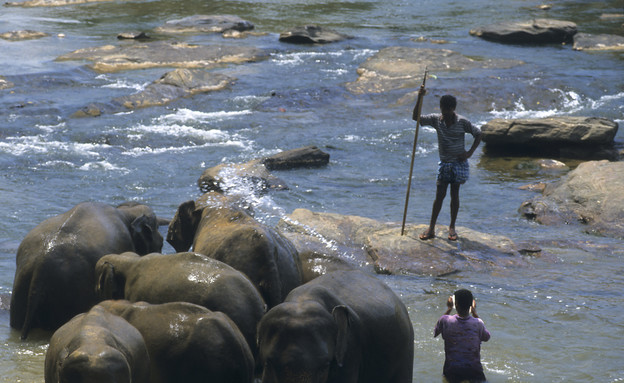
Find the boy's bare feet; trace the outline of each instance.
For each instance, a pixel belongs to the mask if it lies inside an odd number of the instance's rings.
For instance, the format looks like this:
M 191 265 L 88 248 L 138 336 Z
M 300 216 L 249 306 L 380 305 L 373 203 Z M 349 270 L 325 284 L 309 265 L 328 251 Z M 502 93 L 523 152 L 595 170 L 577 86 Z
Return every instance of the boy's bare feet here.
M 449 228 L 449 232 L 448 239 L 452 241 L 456 241 L 458 238 L 458 236 L 454 228 Z
M 422 240 L 426 240 L 430 239 L 435 238 L 435 232 L 429 229 L 423 233 L 419 235 L 419 238 Z

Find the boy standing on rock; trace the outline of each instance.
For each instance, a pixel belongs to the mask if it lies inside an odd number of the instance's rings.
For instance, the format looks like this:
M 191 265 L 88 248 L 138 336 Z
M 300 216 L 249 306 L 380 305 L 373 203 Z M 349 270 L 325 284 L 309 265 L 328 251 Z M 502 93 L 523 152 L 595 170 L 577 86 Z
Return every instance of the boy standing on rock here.
M 478 316 L 476 310 L 476 303 L 471 292 L 465 289 L 460 289 L 447 299 L 447 311 L 438 321 L 434 330 L 434 338 L 441 334 L 444 340 L 445 348 L 445 361 L 443 369 L 443 375 L 448 383 L 457 383 L 467 381 L 473 383 L 486 381 L 480 358 L 480 344 L 490 339 L 490 335 L 483 322 Z M 449 315 L 455 305 L 457 311 L 457 315 Z
M 433 205 L 429 228 L 418 237 L 422 240 L 427 240 L 435 237 L 435 225 L 449 185 L 451 192 L 451 200 L 450 204 L 451 216 L 448 238 L 450 240 L 457 240 L 457 234 L 455 230 L 455 225 L 460 203 L 459 198 L 459 187 L 469 179 L 469 165 L 467 159 L 471 157 L 481 141 L 481 130 L 465 118 L 455 113 L 457 102 L 455 97 L 450 95 L 443 95 L 440 100 L 441 114 L 431 114 L 420 116 L 420 124 L 434 127 L 438 137 L 438 145 L 440 161 L 438 170 L 436 196 Z M 473 135 L 474 141 L 470 149 L 466 152 L 464 136 L 468 133 Z M 418 119 L 417 106 L 413 112 L 413 121 Z M 419 92 L 421 97 L 425 95 L 426 89 L 422 86 Z

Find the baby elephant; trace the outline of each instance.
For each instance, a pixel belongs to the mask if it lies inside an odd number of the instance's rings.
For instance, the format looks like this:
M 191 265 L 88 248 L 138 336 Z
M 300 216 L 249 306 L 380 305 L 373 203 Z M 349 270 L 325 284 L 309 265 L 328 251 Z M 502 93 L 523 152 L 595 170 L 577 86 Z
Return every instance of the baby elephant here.
M 381 281 L 360 271 L 337 271 L 319 277 L 293 290 L 283 303 L 272 308 L 260 321 L 258 332 L 259 362 L 263 364 L 262 383 L 314 382 L 319 383 L 329 382 L 336 383 L 412 383 L 414 337 L 412 325 L 405 306 L 394 292 Z
M 125 300 L 114 301 L 110 300 L 98 304 L 104 309 L 122 317 L 139 330 L 145 340 L 151 360 L 151 383 L 201 382 L 224 383 L 249 383 L 253 382 L 254 364 L 253 357 L 245 339 L 234 323 L 222 312 L 213 312 L 203 307 L 191 303 L 179 302 L 153 305 L 145 302 L 132 303 Z
M 106 311 L 102 307 L 95 306 L 88 312 L 76 316 L 57 330 L 52 337 L 45 358 L 45 383 L 100 383 L 119 382 L 136 383 L 149 382 L 149 355 L 144 341 L 139 331 L 123 319 Z

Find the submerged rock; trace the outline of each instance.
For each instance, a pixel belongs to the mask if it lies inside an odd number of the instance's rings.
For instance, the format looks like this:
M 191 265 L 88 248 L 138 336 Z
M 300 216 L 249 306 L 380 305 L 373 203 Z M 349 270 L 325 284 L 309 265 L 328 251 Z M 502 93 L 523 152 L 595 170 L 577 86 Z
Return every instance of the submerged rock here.
M 536 119 L 495 119 L 488 122 L 481 127 L 483 140 L 488 154 L 521 155 L 532 155 L 587 159 L 617 159 L 619 155 L 614 147 L 614 139 L 618 129 L 618 124 L 608 119 L 591 117 L 575 117 L 564 116 Z
M 624 36 L 601 34 L 595 35 L 583 33 L 579 33 L 574 36 L 573 50 L 579 50 L 599 51 L 619 51 L 624 50 Z
M 498 59 L 482 59 L 478 60 L 447 49 L 437 49 L 402 47 L 389 47 L 381 50 L 373 56 L 367 59 L 357 70 L 359 77 L 355 82 L 346 83 L 346 88 L 354 94 L 387 92 L 395 89 L 408 88 L 420 87 L 426 67 L 430 72 L 449 71 L 458 71 L 481 68 L 510 68 L 522 64 L 522 61 Z
M 548 184 L 541 195 L 523 203 L 518 211 L 525 217 L 547 225 L 580 223 L 587 225 L 588 232 L 606 236 L 624 239 L 624 176 L 624 162 L 610 162 L 603 160 L 582 163 L 559 182 Z
M 351 36 L 345 35 L 330 29 L 326 29 L 316 25 L 297 26 L 290 31 L 282 32 L 279 37 L 279 41 L 296 44 L 324 44 L 342 41 L 351 38 Z
M 152 106 L 163 105 L 179 98 L 191 96 L 195 94 L 221 90 L 230 85 L 236 79 L 220 74 L 213 73 L 202 69 L 191 69 L 179 68 L 165 74 L 158 80 L 149 85 L 141 92 L 126 96 L 116 98 L 109 104 L 91 104 L 74 114 L 74 117 L 81 117 L 90 116 L 95 117 L 104 113 L 114 113 L 126 110 Z
M 177 42 L 173 43 L 160 41 L 156 42 L 116 46 L 111 45 L 81 49 L 58 57 L 57 60 L 87 60 L 92 61 L 91 67 L 95 70 L 101 72 L 113 72 L 125 70 L 141 69 L 159 67 L 211 68 L 227 64 L 237 64 L 248 62 L 257 61 L 268 56 L 265 52 L 258 48 L 238 46 L 206 45 L 197 45 Z
M 7 32 L 0 34 L 0 38 L 11 41 L 17 41 L 26 40 L 37 39 L 49 36 L 49 34 L 42 32 L 30 30 L 17 30 L 13 31 Z
M 150 35 L 149 37 L 145 32 L 139 31 L 128 31 L 126 32 L 122 32 L 117 35 L 117 38 L 121 40 L 143 40 L 150 39 Z
M 0 90 L 11 88 L 15 85 L 14 84 L 7 80 L 2 76 L 0 76 Z
M 164 25 L 156 28 L 154 32 L 171 34 L 186 33 L 222 33 L 233 30 L 241 32 L 254 29 L 254 24 L 235 15 L 195 15 L 180 19 L 167 21 Z
M 363 217 L 314 212 L 306 209 L 296 209 L 292 214 L 278 224 L 280 231 L 294 243 L 298 251 L 307 258 L 302 259 L 308 278 L 331 270 L 351 267 L 374 269 L 377 273 L 395 274 L 441 275 L 466 270 L 488 270 L 526 264 L 515 244 L 507 237 L 482 233 L 463 227 L 458 227 L 459 241 L 450 241 L 446 239 L 446 231 L 439 230 L 435 239 L 425 241 L 419 240 L 418 235 L 427 229 L 427 225 L 408 225 L 405 235 L 400 235 L 401 227 L 400 223 L 386 223 Z
M 503 43 L 520 44 L 559 44 L 572 42 L 573 37 L 577 31 L 577 26 L 574 22 L 549 19 L 532 19 L 534 20 L 515 22 L 504 22 L 481 27 L 471 30 L 470 34 L 484 39 Z

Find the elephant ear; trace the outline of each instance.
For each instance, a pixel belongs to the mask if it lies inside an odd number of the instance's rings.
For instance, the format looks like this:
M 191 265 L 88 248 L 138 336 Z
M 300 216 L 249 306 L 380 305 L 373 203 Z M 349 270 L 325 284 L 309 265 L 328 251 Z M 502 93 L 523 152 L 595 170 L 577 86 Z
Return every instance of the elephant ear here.
M 333 307 L 332 314 L 337 325 L 337 334 L 335 352 L 335 358 L 339 367 L 342 367 L 349 347 L 350 332 L 352 331 L 353 314 L 355 314 L 351 309 L 343 305 Z
M 133 243 L 135 247 L 135 252 L 140 255 L 144 255 L 150 253 L 153 249 L 153 245 L 156 241 L 155 236 L 157 235 L 150 224 L 150 218 L 145 215 L 141 215 L 132 222 L 130 226 L 130 231 Z M 162 246 L 162 237 L 160 237 L 160 243 Z
M 169 225 L 168 231 L 166 239 L 177 252 L 181 252 L 188 251 L 194 240 L 196 231 L 200 221 L 202 212 L 201 210 L 197 210 L 195 202 L 192 200 L 184 202 L 180 205 Z
M 102 299 L 120 299 L 124 298 L 123 293 L 119 297 L 117 286 L 114 265 L 109 262 L 103 262 L 98 269 L 99 276 L 97 285 L 96 290 L 97 295 Z

